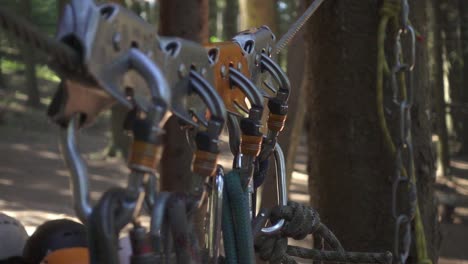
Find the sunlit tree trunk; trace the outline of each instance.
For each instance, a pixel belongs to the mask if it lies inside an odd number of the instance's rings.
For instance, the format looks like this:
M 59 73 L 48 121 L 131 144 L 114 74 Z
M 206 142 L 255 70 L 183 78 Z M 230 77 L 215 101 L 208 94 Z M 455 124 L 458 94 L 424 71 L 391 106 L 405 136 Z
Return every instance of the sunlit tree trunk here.
M 446 59 L 449 65 L 448 76 L 448 81 L 451 101 L 452 105 L 456 106 L 463 102 L 462 100 L 463 80 L 463 63 L 460 36 L 460 23 L 459 0 L 447 0 L 445 1 L 439 1 L 439 7 L 441 10 L 441 28 L 444 33 L 445 39 L 445 50 Z M 453 123 L 453 128 L 457 140 L 461 142 L 463 136 L 463 114 L 459 112 L 460 108 L 451 108 L 451 115 Z
M 219 7 L 218 4 L 218 0 L 209 0 L 209 21 L 208 19 L 209 27 L 209 36 L 218 36 L 219 38 L 218 29 L 218 20 L 217 22 L 218 16 L 218 11 Z
M 307 53 L 304 41 L 304 35 L 302 31 L 295 36 L 288 48 L 287 58 L 288 64 L 287 74 L 291 84 L 291 91 L 288 103 L 289 109 L 285 127 L 278 139 L 285 155 L 288 181 L 289 184 L 293 172 L 296 156 L 297 148 L 301 139 L 302 134 L 304 127 L 304 119 L 306 111 L 307 92 L 306 77 L 305 73 L 307 72 L 305 68 L 307 66 L 305 62 Z M 270 209 L 277 201 L 277 194 L 275 177 L 272 175 L 265 180 L 264 189 L 262 193 L 262 205 Z M 304 10 L 303 6 L 298 8 L 299 13 Z
M 40 94 L 37 81 L 36 70 L 35 57 L 34 52 L 29 46 L 21 44 L 21 50 L 23 58 L 25 65 L 25 81 L 26 89 L 28 97 L 27 102 L 28 105 L 35 108 L 40 106 Z M 21 8 L 23 15 L 26 19 L 31 20 L 32 18 L 32 5 L 31 0 L 21 0 L 20 5 L 21 3 Z
M 242 30 L 254 27 L 265 25 L 269 26 L 274 32 L 278 32 L 276 30 L 276 0 L 240 0 L 240 11 L 241 21 L 240 25 Z
M 464 105 L 468 105 L 468 89 L 467 91 L 468 83 L 468 1 L 464 0 L 459 0 L 460 26 L 461 38 L 461 56 L 463 67 L 462 73 L 463 83 L 460 89 L 461 96 L 460 100 Z M 460 135 L 461 147 L 461 153 L 466 154 L 468 153 L 468 116 L 464 112 L 461 118 L 462 126 L 462 134 Z
M 439 137 L 439 154 L 441 162 L 443 175 L 448 175 L 450 170 L 450 154 L 446 116 L 445 88 L 444 83 L 444 60 L 443 56 L 444 48 L 444 42 L 442 38 L 441 25 L 441 19 L 440 0 L 432 0 L 433 16 L 434 19 L 433 24 L 433 47 L 434 65 L 434 102 L 436 114 L 436 124 Z
M 354 251 L 384 251 L 393 249 L 394 221 L 391 215 L 391 197 L 392 183 L 395 173 L 395 157 L 389 153 L 380 128 L 376 108 L 377 28 L 379 21 L 379 2 L 370 0 L 353 1 L 349 0 L 326 1 L 310 21 L 306 36 L 310 69 L 307 75 L 309 85 L 308 106 L 306 117 L 310 126 L 308 134 L 309 158 L 308 168 L 311 198 L 311 202 L 320 212 L 322 221 L 334 231 L 346 249 Z M 429 252 L 433 260 L 437 259 L 438 237 L 433 192 L 434 170 L 434 159 L 431 149 L 431 134 L 429 118 L 430 109 L 427 70 L 427 48 L 419 43 L 415 73 L 416 82 L 414 107 L 412 113 L 412 128 L 414 143 L 418 193 L 419 201 L 425 226 Z M 411 21 L 421 34 L 426 34 L 425 0 L 412 0 Z M 390 127 L 393 132 L 397 130 L 396 125 L 390 118 Z M 387 99 L 390 91 L 386 89 Z

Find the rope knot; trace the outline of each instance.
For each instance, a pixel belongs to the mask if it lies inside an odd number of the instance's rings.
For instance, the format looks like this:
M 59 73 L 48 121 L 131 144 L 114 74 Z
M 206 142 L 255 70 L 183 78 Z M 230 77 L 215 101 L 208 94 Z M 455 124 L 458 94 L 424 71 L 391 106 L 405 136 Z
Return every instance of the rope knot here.
M 319 228 L 320 224 L 320 218 L 317 212 L 313 208 L 294 202 L 289 201 L 287 206 L 275 207 L 271 213 L 271 221 L 276 222 L 281 219 L 285 219 L 285 224 L 282 231 L 285 236 L 291 237 L 296 240 L 300 240 L 304 239 L 307 235 L 315 232 Z
M 256 239 L 255 244 L 255 249 L 257 253 L 258 251 L 258 256 L 264 261 L 268 261 L 271 263 L 282 263 L 288 258 L 287 253 L 288 241 L 286 237 L 271 236 L 267 236 L 263 235 L 265 236 L 260 236 Z

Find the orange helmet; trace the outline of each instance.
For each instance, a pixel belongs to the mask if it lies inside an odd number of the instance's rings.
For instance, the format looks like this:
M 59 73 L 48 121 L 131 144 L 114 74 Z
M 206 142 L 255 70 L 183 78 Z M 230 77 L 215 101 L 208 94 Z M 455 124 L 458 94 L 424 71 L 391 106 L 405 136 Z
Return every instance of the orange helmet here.
M 79 223 L 66 219 L 49 221 L 39 226 L 32 236 L 28 240 L 24 248 L 23 255 L 24 259 L 29 263 L 33 264 L 46 263 L 67 263 L 85 264 L 89 262 L 88 245 L 86 230 L 85 226 Z M 66 262 L 58 262 L 65 258 Z M 86 260 L 86 262 L 78 262 L 81 260 Z

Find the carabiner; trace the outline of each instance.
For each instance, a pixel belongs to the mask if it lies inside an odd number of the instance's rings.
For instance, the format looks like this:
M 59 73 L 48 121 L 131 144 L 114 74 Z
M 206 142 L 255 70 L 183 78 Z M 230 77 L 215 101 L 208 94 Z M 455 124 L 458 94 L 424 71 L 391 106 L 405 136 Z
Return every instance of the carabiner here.
M 77 146 L 76 137 L 76 132 L 78 129 L 81 116 L 77 113 L 70 120 L 66 129 L 61 129 L 61 142 L 60 146 L 65 159 L 66 164 L 71 173 L 70 184 L 73 195 L 73 200 L 75 212 L 78 218 L 85 224 L 87 223 L 92 212 L 92 206 L 90 202 L 89 184 L 87 167 L 86 163 L 81 157 Z
M 211 191 L 209 197 L 209 202 L 207 215 L 209 216 L 209 220 L 207 226 L 208 233 L 207 236 L 207 241 L 205 241 L 205 247 L 208 251 L 208 263 L 216 264 L 218 263 L 219 249 L 219 242 L 221 239 L 222 208 L 223 203 L 224 171 L 222 166 L 218 165 L 216 173 L 216 176 L 209 179 L 211 183 Z
M 278 142 L 275 146 L 274 153 L 277 176 L 278 201 L 280 206 L 286 206 L 288 197 L 287 192 L 287 187 L 286 170 L 284 154 Z M 281 219 L 274 225 L 269 227 L 265 227 L 261 229 L 262 233 L 266 235 L 275 235 L 282 231 L 281 230 L 285 223 L 285 219 Z

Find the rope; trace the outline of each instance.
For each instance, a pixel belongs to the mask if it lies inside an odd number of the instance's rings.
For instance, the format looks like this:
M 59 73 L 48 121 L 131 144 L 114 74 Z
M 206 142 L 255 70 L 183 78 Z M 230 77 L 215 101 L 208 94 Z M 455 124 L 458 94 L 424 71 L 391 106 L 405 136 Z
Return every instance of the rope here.
M 282 263 L 297 263 L 293 257 L 297 257 L 311 259 L 315 261 L 342 262 L 361 263 L 391 263 L 392 257 L 391 253 L 387 252 L 383 253 L 367 253 L 345 252 L 339 241 L 333 233 L 321 222 L 318 214 L 313 208 L 294 202 L 288 202 L 288 206 L 278 206 L 273 209 L 270 215 L 270 220 L 273 224 L 280 219 L 286 219 L 280 236 L 275 236 L 261 235 L 255 239 L 255 248 L 260 258 L 273 264 Z M 298 240 L 305 238 L 309 234 L 314 234 L 314 237 L 322 237 L 333 251 L 324 251 L 313 249 L 307 249 L 299 247 L 288 246 L 288 237 Z
M 225 260 L 225 264 L 235 264 L 239 263 L 237 259 L 237 253 L 234 227 L 234 223 L 232 217 L 232 212 L 228 195 L 223 195 L 223 199 L 222 222 L 222 227 L 224 247 L 225 255 L 226 255 Z M 228 193 L 227 192 L 227 187 L 224 183 L 224 194 Z
M 80 64 L 80 60 L 78 54 L 68 46 L 60 42 L 41 33 L 28 22 L 15 16 L 15 12 L 13 12 L 0 8 L 0 28 L 22 42 L 29 45 L 42 52 L 46 55 L 52 57 L 52 66 L 60 72 L 66 71 L 71 72 L 75 72 Z M 58 65 L 54 65 L 54 63 L 58 63 Z
M 232 249 L 232 243 L 235 242 L 237 256 L 235 257 L 230 254 L 234 253 L 226 251 L 228 263 L 238 263 L 253 264 L 255 260 L 252 229 L 250 219 L 248 200 L 248 193 L 246 193 L 242 187 L 239 171 L 235 170 L 228 173 L 225 177 L 225 194 L 223 200 L 228 196 L 228 209 L 223 209 L 223 224 L 222 222 L 224 236 L 227 236 L 224 233 L 225 229 L 228 233 L 228 240 L 225 239 L 225 243 L 227 242 L 229 247 Z M 237 262 L 229 262 L 234 260 L 237 258 Z
M 392 139 L 385 117 L 383 99 L 383 90 L 384 76 L 389 74 L 390 72 L 385 55 L 385 46 L 386 32 L 388 25 L 390 22 L 394 25 L 398 25 L 398 16 L 401 10 L 401 1 L 397 0 L 385 0 L 380 10 L 381 17 L 378 28 L 377 47 L 378 47 L 377 66 L 377 83 L 376 87 L 377 101 L 377 110 L 380 127 L 384 137 L 387 146 L 392 156 L 395 156 L 396 152 L 396 146 Z M 432 261 L 428 258 L 425 233 L 422 221 L 418 200 L 415 196 L 416 202 L 415 219 L 414 217 L 417 255 L 420 264 L 432 264 Z M 406 98 L 406 85 L 404 81 L 402 81 L 402 96 Z M 408 178 L 408 174 L 405 168 L 402 168 L 402 175 Z M 411 176 L 414 183 L 416 184 L 416 178 L 413 172 Z
M 315 249 L 307 249 L 299 247 L 292 246 L 288 246 L 286 251 L 289 255 L 305 259 L 311 259 L 315 261 L 334 262 L 359 263 L 368 263 L 387 264 L 392 263 L 392 255 L 390 252 L 380 253 L 372 253 L 350 252 L 346 252 L 342 253 L 334 251 L 323 251 Z

